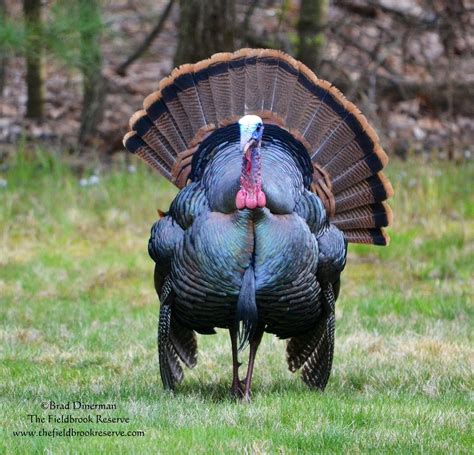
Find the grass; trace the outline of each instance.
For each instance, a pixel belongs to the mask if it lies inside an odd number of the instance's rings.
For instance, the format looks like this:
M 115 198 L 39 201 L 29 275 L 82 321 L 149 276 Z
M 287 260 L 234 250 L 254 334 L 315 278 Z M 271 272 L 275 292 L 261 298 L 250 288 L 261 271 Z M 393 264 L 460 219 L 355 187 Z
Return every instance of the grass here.
M 284 342 L 266 335 L 257 360 L 252 404 L 235 403 L 228 395 L 231 372 L 230 345 L 225 331 L 213 337 L 199 337 L 199 361 L 174 396 L 162 391 L 155 351 L 158 304 L 152 285 L 152 263 L 146 252 L 149 229 L 156 216 L 156 208 L 166 209 L 175 194 L 175 189 L 139 164 L 133 174 L 121 163 L 102 175 L 97 185 L 80 186 L 78 177 L 55 157 L 39 150 L 35 154 L 18 153 L 16 161 L 2 176 L 9 184 L 0 190 L 0 314 L 1 359 L 0 382 L 0 453 L 310 453 L 321 452 L 344 453 L 472 453 L 473 325 L 472 297 L 473 213 L 472 187 L 474 168 L 472 164 L 427 163 L 420 161 L 390 163 L 388 172 L 397 194 L 391 203 L 395 214 L 391 246 L 384 248 L 351 245 L 337 312 L 336 352 L 333 372 L 325 394 L 311 392 L 285 368 Z M 13 436 L 13 431 L 37 431 L 44 429 L 144 431 L 144 437 L 85 437 Z M 130 418 L 129 424 L 30 423 L 28 414 L 47 419 L 47 415 L 101 415 Z M 116 403 L 116 411 L 43 411 L 41 402 L 54 402 Z

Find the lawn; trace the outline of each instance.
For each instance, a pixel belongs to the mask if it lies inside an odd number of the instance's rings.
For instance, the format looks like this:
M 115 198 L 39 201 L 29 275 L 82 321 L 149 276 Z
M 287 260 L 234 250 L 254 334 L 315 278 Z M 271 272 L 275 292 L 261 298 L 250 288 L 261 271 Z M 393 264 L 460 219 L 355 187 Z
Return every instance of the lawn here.
M 318 452 L 347 453 L 472 453 L 473 366 L 474 362 L 472 284 L 474 221 L 472 191 L 474 164 L 426 163 L 417 159 L 404 163 L 393 160 L 387 171 L 394 185 L 392 242 L 388 248 L 351 245 L 337 310 L 336 350 L 332 376 L 324 394 L 313 392 L 286 369 L 285 342 L 266 335 L 257 357 L 252 404 L 237 403 L 230 398 L 231 361 L 229 337 L 223 330 L 216 336 L 200 336 L 198 366 L 190 371 L 174 396 L 162 390 L 156 356 L 157 299 L 152 284 L 153 264 L 147 253 L 148 234 L 158 208 L 166 209 L 177 190 L 137 162 L 133 168 L 120 162 L 94 179 L 80 181 L 79 176 L 53 156 L 39 150 L 34 153 L 21 152 L 2 177 L 8 185 L 0 190 L 0 298 L 1 302 L 0 453 L 314 453 Z M 140 432 L 134 436 L 38 436 L 39 432 L 58 430 Z M 129 418 L 129 422 L 48 423 L 48 415 L 55 416 Z M 73 402 L 116 405 L 113 410 L 43 410 L 52 402 L 63 404 Z M 34 432 L 34 436 L 13 434 L 19 431 Z

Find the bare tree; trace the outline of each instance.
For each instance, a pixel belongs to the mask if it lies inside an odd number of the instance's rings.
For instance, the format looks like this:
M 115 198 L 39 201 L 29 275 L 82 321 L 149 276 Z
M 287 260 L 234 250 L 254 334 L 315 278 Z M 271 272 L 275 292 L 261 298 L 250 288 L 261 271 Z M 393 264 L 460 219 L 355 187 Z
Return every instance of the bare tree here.
M 474 105 L 471 101 L 474 91 L 474 84 L 469 78 L 455 77 L 456 72 L 462 65 L 462 60 L 471 54 L 468 44 L 472 15 L 462 0 L 453 0 L 449 2 L 433 2 L 429 0 L 422 2 L 423 8 L 417 11 L 405 6 L 387 4 L 378 0 L 366 0 L 359 2 L 347 0 L 332 0 L 337 14 L 332 22 L 327 24 L 326 36 L 339 52 L 331 60 L 324 60 L 326 66 L 320 74 L 329 79 L 350 97 L 364 96 L 368 92 L 372 102 L 377 103 L 383 100 L 394 104 L 404 100 L 417 99 L 427 108 L 433 111 L 448 113 L 448 118 L 452 118 L 454 107 L 457 114 L 473 116 Z M 437 34 L 444 49 L 444 54 L 438 57 L 435 65 L 429 55 L 429 46 L 423 45 L 426 32 Z M 400 65 L 396 65 L 391 57 L 400 51 Z M 338 64 L 338 60 L 348 62 L 345 68 Z M 411 67 L 412 76 L 407 76 L 407 67 Z M 417 78 L 412 77 L 417 73 L 424 76 Z M 420 49 L 414 53 L 409 48 Z
M 41 38 L 41 0 L 23 0 L 23 9 L 27 33 L 26 64 L 27 104 L 26 117 L 41 120 L 43 113 L 42 79 L 41 68 L 41 55 L 42 51 Z
M 81 68 L 83 76 L 83 102 L 81 116 L 81 123 L 78 141 L 80 146 L 83 146 L 89 142 L 95 134 L 103 116 L 105 96 L 106 90 L 105 81 L 102 75 L 102 59 L 101 44 L 100 40 L 102 27 L 99 0 L 79 0 L 79 22 L 81 25 L 80 41 L 81 59 Z
M 236 17 L 235 12 L 235 0 L 180 0 L 180 17 L 178 37 L 178 45 L 175 56 L 174 63 L 177 66 L 183 63 L 196 61 L 207 58 L 214 53 L 234 50 L 235 21 Z
M 321 61 L 324 42 L 324 29 L 326 21 L 328 9 L 328 0 L 301 0 L 300 11 L 297 28 L 298 32 L 299 42 L 297 58 L 307 65 L 311 70 L 317 71 Z
M 0 96 L 2 95 L 4 90 L 6 73 L 7 61 L 6 52 L 4 48 L 0 46 Z M 5 0 L 0 0 L 0 24 L 3 23 L 6 19 L 7 14 Z

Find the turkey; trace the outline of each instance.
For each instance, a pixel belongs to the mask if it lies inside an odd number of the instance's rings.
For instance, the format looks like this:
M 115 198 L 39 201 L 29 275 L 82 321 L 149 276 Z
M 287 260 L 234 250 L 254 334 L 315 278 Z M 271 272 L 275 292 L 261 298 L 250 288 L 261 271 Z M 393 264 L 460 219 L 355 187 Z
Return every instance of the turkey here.
M 317 78 L 306 66 L 280 51 L 259 49 L 242 49 L 233 53 L 221 53 L 201 62 L 181 66 L 160 82 L 159 89 L 144 100 L 144 108 L 130 118 L 130 132 L 123 138 L 126 149 L 142 158 L 180 190 L 167 212 L 159 211 L 160 219 L 152 226 L 148 249 L 155 264 L 154 281 L 159 300 L 158 347 L 160 374 L 165 389 L 173 389 L 183 378 L 183 365 L 192 369 L 197 363 L 197 334 L 214 334 L 217 327 L 229 330 L 233 362 L 232 394 L 249 401 L 255 356 L 265 331 L 287 341 L 287 362 L 291 372 L 301 370 L 302 380 L 311 388 L 325 390 L 332 367 L 335 331 L 335 304 L 340 290 L 340 275 L 346 264 L 347 242 L 387 245 L 389 239 L 383 228 L 391 223 L 391 210 L 384 201 L 392 195 L 392 187 L 382 171 L 388 160 L 373 129 L 359 110 L 328 82 Z M 247 373 L 242 381 L 239 376 L 239 353 L 248 346 L 249 350 Z

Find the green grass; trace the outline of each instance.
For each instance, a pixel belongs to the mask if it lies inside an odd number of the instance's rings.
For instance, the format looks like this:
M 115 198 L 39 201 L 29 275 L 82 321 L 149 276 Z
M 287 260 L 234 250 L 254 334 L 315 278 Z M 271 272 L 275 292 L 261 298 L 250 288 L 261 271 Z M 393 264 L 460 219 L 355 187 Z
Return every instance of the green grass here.
M 199 366 L 189 372 L 174 397 L 162 391 L 155 348 L 158 304 L 152 285 L 152 263 L 146 252 L 149 230 L 159 208 L 166 209 L 176 190 L 137 163 L 137 173 L 127 173 L 124 163 L 103 174 L 97 186 L 81 187 L 71 169 L 49 154 L 38 151 L 32 155 L 21 152 L 4 177 L 9 185 L 0 190 L 0 296 L 1 302 L 0 453 L 306 453 L 325 452 L 348 453 L 472 453 L 473 327 L 472 299 L 473 211 L 472 188 L 474 165 L 456 166 L 448 163 L 392 162 L 387 170 L 397 194 L 392 202 L 395 217 L 390 248 L 351 246 L 337 310 L 335 366 L 325 394 L 310 392 L 297 376 L 290 375 L 285 364 L 285 343 L 266 334 L 257 358 L 252 404 L 241 404 L 228 397 L 231 374 L 230 344 L 226 333 L 200 338 Z M 130 418 L 129 424 L 30 424 L 26 415 L 71 414 L 82 417 L 99 411 L 49 411 L 41 409 L 42 401 L 58 402 L 115 403 L 118 410 L 100 412 L 105 415 Z M 13 431 L 56 428 L 144 431 L 143 437 L 14 437 Z

